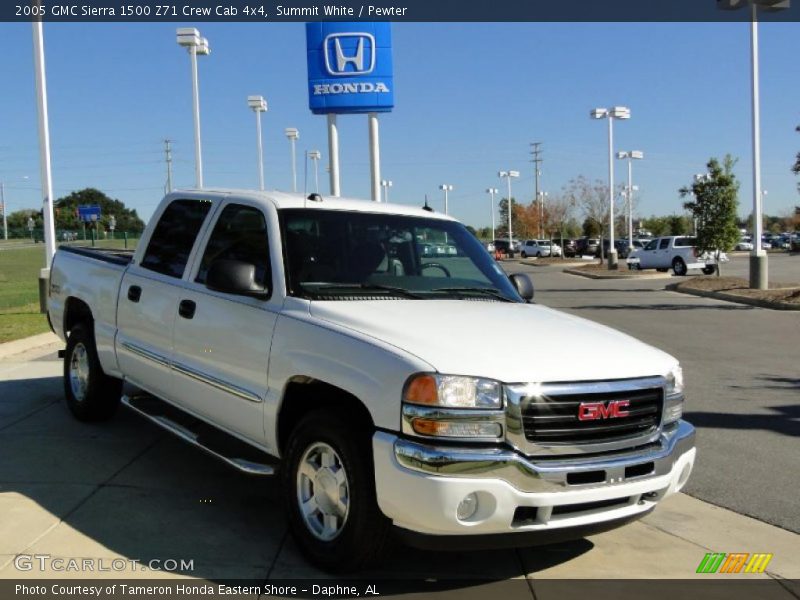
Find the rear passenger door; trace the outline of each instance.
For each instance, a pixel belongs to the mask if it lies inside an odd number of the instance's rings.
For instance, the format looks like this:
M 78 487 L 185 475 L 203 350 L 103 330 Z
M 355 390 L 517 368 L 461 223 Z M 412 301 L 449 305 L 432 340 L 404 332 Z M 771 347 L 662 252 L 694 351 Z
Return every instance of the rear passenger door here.
M 175 322 L 174 333 L 175 398 L 179 404 L 235 434 L 260 442 L 264 440 L 263 420 L 264 400 L 268 389 L 267 376 L 269 353 L 275 321 L 282 302 L 281 296 L 272 296 L 274 270 L 270 254 L 267 219 L 261 207 L 239 200 L 230 200 L 223 205 L 208 234 L 177 303 L 181 308 Z M 256 265 L 256 282 L 269 290 L 268 297 L 263 298 L 226 293 L 209 289 L 206 285 L 208 270 L 215 260 L 236 260 Z
M 213 205 L 211 201 L 180 199 L 170 202 L 162 212 L 142 254 L 129 266 L 122 280 L 117 311 L 117 330 L 116 347 L 118 363 L 126 378 L 138 386 L 160 397 L 171 399 L 173 395 L 171 364 L 173 349 L 173 331 L 182 279 L 196 242 Z

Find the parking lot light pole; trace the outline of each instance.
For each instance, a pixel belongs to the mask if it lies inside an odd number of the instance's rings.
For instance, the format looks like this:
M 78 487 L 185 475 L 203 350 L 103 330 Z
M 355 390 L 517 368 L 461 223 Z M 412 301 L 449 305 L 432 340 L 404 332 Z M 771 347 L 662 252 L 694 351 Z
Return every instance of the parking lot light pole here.
M 197 55 L 210 55 L 210 48 L 207 39 L 200 37 L 199 31 L 195 28 L 177 28 L 177 43 L 188 50 L 190 57 L 192 80 L 195 154 L 196 188 L 203 189 L 203 172 L 200 125 L 199 88 L 197 60 Z
M 448 209 L 448 192 L 453 190 L 453 186 L 448 184 L 440 184 L 439 189 L 444 191 L 444 214 L 449 214 Z
M 608 119 L 608 125 L 609 169 L 609 241 L 608 264 L 609 271 L 618 269 L 618 262 L 617 251 L 614 242 L 614 164 L 613 141 L 613 119 L 625 120 L 630 119 L 631 113 L 629 108 L 620 106 L 616 106 L 609 109 L 603 108 L 594 109 L 590 113 L 591 118 L 596 119 Z
M 763 228 L 762 217 L 761 159 L 760 152 L 760 112 L 758 18 L 757 12 L 759 8 L 773 12 L 790 8 L 790 0 L 717 0 L 717 7 L 724 10 L 733 10 L 749 6 L 751 10 L 751 86 L 752 110 L 753 199 L 754 237 L 758 242 L 754 245 L 750 257 L 750 289 L 768 289 L 768 256 L 761 246 L 761 237 Z
M 628 244 L 629 252 L 633 250 L 632 202 L 634 187 L 632 181 L 632 164 L 633 160 L 640 160 L 644 158 L 644 152 L 635 150 L 633 151 L 622 151 L 617 153 L 617 159 L 627 159 L 628 163 L 628 179 L 626 199 L 627 199 L 628 209 Z
M 387 180 L 383 179 L 385 180 L 381 180 L 381 185 L 384 191 L 384 202 L 387 203 L 389 202 L 389 188 L 393 187 L 393 183 L 391 180 Z
M 499 193 L 499 190 L 496 188 L 487 188 L 486 191 L 490 196 L 490 202 L 492 225 L 492 244 L 496 238 L 495 227 L 495 214 L 496 210 L 495 203 L 495 195 Z
M 296 158 L 296 142 L 299 138 L 299 131 L 295 128 L 285 128 L 285 134 L 290 143 L 292 171 L 292 191 L 297 193 L 297 181 Z
M 321 158 L 321 152 L 318 150 L 312 150 L 307 153 L 308 158 L 313 161 L 314 166 L 315 186 L 315 193 L 319 194 L 319 174 L 318 170 L 319 162 Z
M 261 119 L 261 113 L 268 110 L 267 103 L 263 96 L 257 95 L 250 95 L 248 98 L 248 106 L 254 111 L 256 118 L 257 150 L 257 154 L 259 182 L 259 189 L 263 191 L 265 189 L 263 159 L 263 149 Z
M 508 220 L 509 252 L 510 255 L 513 251 L 512 219 L 513 206 L 511 197 L 512 199 L 511 178 L 518 178 L 520 175 L 519 171 L 511 170 L 498 172 L 498 177 L 502 179 L 505 178 L 507 182 L 508 197 L 507 195 Z

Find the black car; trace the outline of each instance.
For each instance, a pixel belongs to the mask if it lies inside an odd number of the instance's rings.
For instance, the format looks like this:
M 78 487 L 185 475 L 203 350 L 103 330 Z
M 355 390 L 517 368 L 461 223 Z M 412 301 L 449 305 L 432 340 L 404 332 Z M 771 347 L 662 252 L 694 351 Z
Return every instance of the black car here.
M 577 255 L 578 240 L 574 239 L 569 239 L 565 238 L 563 241 L 562 252 L 565 257 L 573 257 Z M 556 243 L 561 240 L 556 239 Z
M 618 257 L 623 259 L 628 257 L 629 252 L 627 240 L 619 239 L 615 239 L 614 246 L 616 248 Z M 603 256 L 607 256 L 609 250 L 610 244 L 608 239 L 603 239 Z M 595 253 L 595 257 L 600 257 L 601 255 L 599 245 Z
M 587 255 L 593 256 L 598 252 L 600 240 L 596 238 L 582 238 L 577 241 L 577 254 L 582 256 Z

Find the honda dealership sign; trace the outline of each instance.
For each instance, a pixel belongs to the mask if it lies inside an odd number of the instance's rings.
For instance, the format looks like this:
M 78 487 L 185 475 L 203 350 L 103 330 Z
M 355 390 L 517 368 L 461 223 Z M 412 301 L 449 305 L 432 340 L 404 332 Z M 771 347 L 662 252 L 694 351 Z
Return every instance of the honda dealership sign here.
M 306 24 L 309 98 L 310 109 L 316 114 L 388 112 L 393 108 L 394 100 L 390 23 L 364 23 L 325 22 Z

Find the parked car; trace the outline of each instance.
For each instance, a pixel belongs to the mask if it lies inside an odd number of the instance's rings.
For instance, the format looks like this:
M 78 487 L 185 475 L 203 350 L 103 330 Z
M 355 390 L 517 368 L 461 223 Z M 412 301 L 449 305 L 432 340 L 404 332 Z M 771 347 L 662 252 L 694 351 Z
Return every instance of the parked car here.
M 561 257 L 562 255 L 562 249 L 560 245 L 559 245 L 554 241 L 552 242 L 551 243 L 551 256 L 556 257 Z
M 506 255 L 513 256 L 513 254 L 516 250 L 513 245 L 511 248 L 507 239 L 496 239 L 492 243 L 496 251 Z
M 627 258 L 629 252 L 627 240 L 621 239 L 615 239 L 614 245 L 617 251 L 618 258 L 622 259 Z M 604 239 L 602 244 L 603 250 L 603 256 L 607 256 L 610 247 L 610 243 L 608 239 Z M 601 255 L 598 245 L 598 249 L 595 254 L 596 257 L 600 257 Z
M 577 254 L 581 256 L 595 256 L 599 248 L 600 240 L 596 238 L 582 238 L 577 241 Z
M 734 250 L 739 251 L 753 251 L 753 245 L 750 240 L 746 238 L 742 238 L 737 243 Z
M 521 246 L 520 254 L 522 258 L 533 257 L 541 258 L 542 257 L 549 257 L 551 254 L 551 246 L 549 241 L 545 240 L 525 240 Z
M 577 252 L 577 239 L 565 238 L 563 241 L 563 255 L 566 257 L 572 257 L 576 256 Z
M 696 238 L 689 236 L 668 236 L 653 239 L 645 248 L 633 251 L 627 259 L 629 269 L 654 269 L 665 272 L 672 268 L 675 275 L 681 276 L 686 275 L 689 269 L 701 269 L 704 274 L 710 275 L 716 271 L 717 265 L 715 257 L 708 253 L 700 255 L 696 248 Z M 720 257 L 720 262 L 728 262 L 728 257 L 723 253 Z
M 695 461 L 694 427 L 683 420 L 684 384 L 679 361 L 664 352 L 607 327 L 533 303 L 533 284 L 525 274 L 505 275 L 461 222 L 419 208 L 328 197 L 306 203 L 304 195 L 228 190 L 173 191 L 158 206 L 134 253 L 61 245 L 53 258 L 48 289 L 48 320 L 65 344 L 63 378 L 66 406 L 80 422 L 111 419 L 120 403 L 229 465 L 252 475 L 277 475 L 289 529 L 300 552 L 316 567 L 335 572 L 358 570 L 380 559 L 393 536 L 424 546 L 519 546 L 578 538 L 617 527 L 644 516 L 687 483 Z M 418 232 L 454 245 L 458 252 L 429 258 L 419 254 Z M 601 350 L 615 360 L 573 360 L 576 344 Z M 532 360 L 529 348 L 532 340 L 545 339 L 547 349 Z M 270 502 L 259 502 L 257 510 L 274 510 Z

